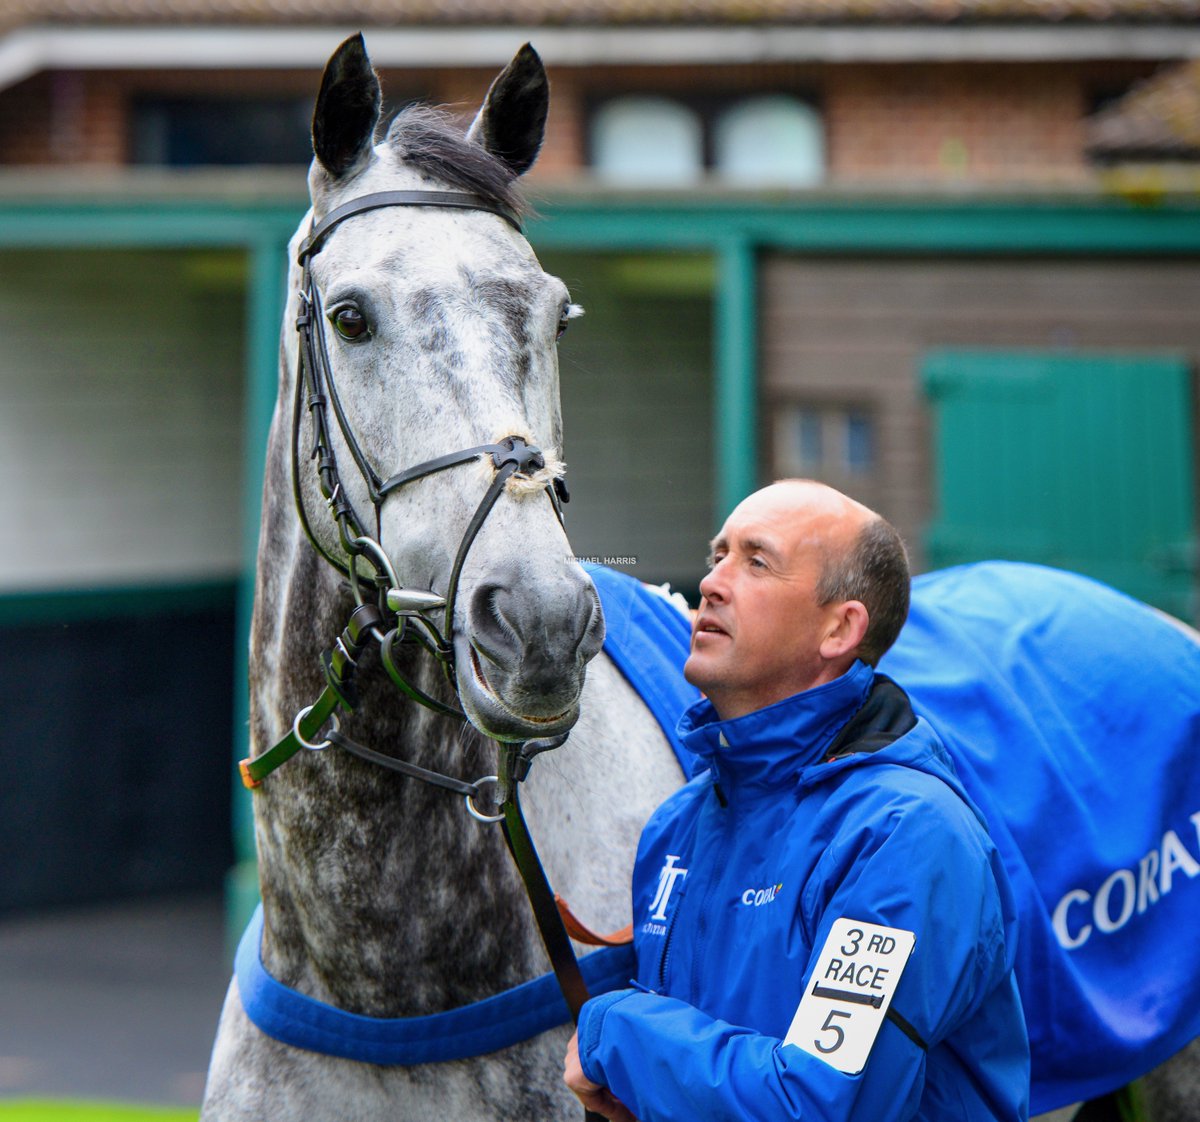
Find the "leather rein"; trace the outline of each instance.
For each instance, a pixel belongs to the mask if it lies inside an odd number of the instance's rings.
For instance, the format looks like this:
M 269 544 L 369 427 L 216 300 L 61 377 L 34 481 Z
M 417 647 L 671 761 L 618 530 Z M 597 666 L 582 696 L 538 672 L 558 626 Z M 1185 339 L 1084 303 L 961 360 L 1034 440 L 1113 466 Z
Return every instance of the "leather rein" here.
M 396 206 L 447 207 L 493 213 L 523 234 L 519 219 L 511 211 L 473 193 L 410 189 L 369 194 L 344 203 L 313 224 L 296 257 L 302 271 L 297 329 L 301 340 L 292 419 L 292 481 L 294 501 L 304 532 L 320 556 L 347 577 L 356 605 L 345 628 L 321 658 L 326 684 L 318 698 L 296 715 L 291 731 L 270 749 L 239 764 L 244 786 L 253 789 L 302 748 L 318 752 L 334 745 L 362 759 L 463 796 L 470 814 L 481 822 L 499 822 L 526 889 L 546 949 L 573 1020 L 589 994 L 561 914 L 533 844 L 519 804 L 519 788 L 537 754 L 561 746 L 567 736 L 500 745 L 497 773 L 469 782 L 429 770 L 355 742 L 341 732 L 338 710 L 353 711 L 359 700 L 354 678 L 360 657 L 371 642 L 379 645 L 381 662 L 394 684 L 409 698 L 442 715 L 466 720 L 461 708 L 441 702 L 406 679 L 395 664 L 396 643 L 417 644 L 439 662 L 455 694 L 453 622 L 459 579 L 468 551 L 511 476 L 529 477 L 546 466 L 541 452 L 516 436 L 440 456 L 384 478 L 375 470 L 355 436 L 338 393 L 326 345 L 322 299 L 312 277 L 311 262 L 336 227 L 348 218 L 376 209 Z M 489 455 L 496 473 L 460 540 L 445 595 L 402 587 L 381 541 L 381 507 L 388 496 L 406 484 Z M 310 416 L 319 490 L 335 522 L 344 559 L 329 551 L 314 534 L 302 496 L 299 447 L 304 409 Z M 343 486 L 331 440 L 330 407 L 344 442 L 363 480 L 374 510 L 372 535 Z M 559 522 L 568 493 L 560 476 L 545 484 Z M 493 786 L 498 813 L 482 811 L 475 800 Z M 564 907 L 574 935 L 588 942 L 590 934 Z M 374 570 L 367 587 L 358 561 Z M 441 627 L 426 616 L 441 609 Z M 320 741 L 315 738 L 327 724 L 331 726 Z

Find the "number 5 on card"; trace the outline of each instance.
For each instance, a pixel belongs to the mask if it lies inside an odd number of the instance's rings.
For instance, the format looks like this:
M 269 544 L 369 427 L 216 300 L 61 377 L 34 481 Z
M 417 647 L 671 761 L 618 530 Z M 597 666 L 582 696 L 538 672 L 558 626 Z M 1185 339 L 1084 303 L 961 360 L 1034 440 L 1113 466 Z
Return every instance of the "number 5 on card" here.
M 865 1065 L 915 943 L 914 932 L 842 918 L 835 921 L 818 958 L 783 1044 L 792 1044 L 847 1074 L 858 1074 Z

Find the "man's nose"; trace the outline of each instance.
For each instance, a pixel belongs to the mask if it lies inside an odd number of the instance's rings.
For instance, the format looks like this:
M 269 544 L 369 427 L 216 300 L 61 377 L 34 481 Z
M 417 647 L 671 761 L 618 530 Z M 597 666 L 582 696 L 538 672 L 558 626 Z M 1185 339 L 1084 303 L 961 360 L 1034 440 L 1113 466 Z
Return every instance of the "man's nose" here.
M 722 573 L 722 562 L 716 562 L 700 582 L 699 589 L 702 596 L 710 602 L 724 599 L 725 583 Z

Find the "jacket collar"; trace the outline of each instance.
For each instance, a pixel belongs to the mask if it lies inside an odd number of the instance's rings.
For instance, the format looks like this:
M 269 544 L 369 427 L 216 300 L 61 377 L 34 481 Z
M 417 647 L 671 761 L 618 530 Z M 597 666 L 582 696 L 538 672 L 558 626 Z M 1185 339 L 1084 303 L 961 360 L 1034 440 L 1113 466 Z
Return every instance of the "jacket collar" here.
M 686 709 L 677 727 L 684 744 L 714 770 L 714 776 L 734 788 L 776 787 L 798 778 L 802 769 L 822 759 L 825 751 L 841 729 L 866 700 L 874 680 L 874 669 L 858 660 L 844 676 L 733 720 L 721 721 L 707 698 Z

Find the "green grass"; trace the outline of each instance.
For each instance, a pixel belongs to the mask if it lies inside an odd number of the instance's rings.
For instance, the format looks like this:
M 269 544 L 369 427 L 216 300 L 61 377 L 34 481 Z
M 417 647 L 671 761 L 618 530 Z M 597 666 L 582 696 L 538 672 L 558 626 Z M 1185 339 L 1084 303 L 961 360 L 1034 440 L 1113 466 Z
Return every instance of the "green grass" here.
M 0 1100 L 0 1122 L 196 1122 L 199 1112 L 194 1108 L 149 1107 L 110 1103 L 96 1103 L 36 1100 Z

